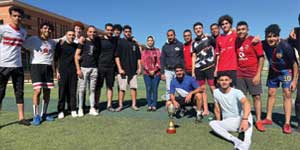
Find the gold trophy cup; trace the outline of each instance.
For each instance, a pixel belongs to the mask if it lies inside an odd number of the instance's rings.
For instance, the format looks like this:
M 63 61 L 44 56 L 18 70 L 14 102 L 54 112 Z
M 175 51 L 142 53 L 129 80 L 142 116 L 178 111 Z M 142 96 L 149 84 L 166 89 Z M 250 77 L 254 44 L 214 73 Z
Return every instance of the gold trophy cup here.
M 176 110 L 175 109 L 174 105 L 172 104 L 170 104 L 167 108 L 167 109 L 169 116 L 169 123 L 168 127 L 166 131 L 168 134 L 175 134 L 176 132 L 175 123 L 174 125 L 173 115 L 174 115 Z

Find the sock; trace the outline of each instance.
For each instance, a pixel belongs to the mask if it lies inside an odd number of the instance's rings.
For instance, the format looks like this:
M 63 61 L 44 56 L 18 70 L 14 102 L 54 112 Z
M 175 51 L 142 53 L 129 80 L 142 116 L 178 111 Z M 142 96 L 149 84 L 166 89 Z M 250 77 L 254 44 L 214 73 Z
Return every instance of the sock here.
M 39 110 L 38 112 L 39 108 L 39 105 L 33 105 L 33 112 L 34 116 L 40 115 L 39 114 Z
M 202 111 L 198 110 L 197 111 L 197 115 L 202 115 Z
M 46 115 L 47 111 L 48 103 L 47 104 L 44 100 L 42 103 L 42 107 L 41 116 Z

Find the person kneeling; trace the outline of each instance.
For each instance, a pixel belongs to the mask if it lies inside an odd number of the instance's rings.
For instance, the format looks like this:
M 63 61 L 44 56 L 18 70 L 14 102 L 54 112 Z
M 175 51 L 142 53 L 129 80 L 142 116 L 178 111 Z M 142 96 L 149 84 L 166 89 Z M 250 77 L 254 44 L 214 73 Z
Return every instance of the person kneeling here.
M 237 89 L 230 87 L 232 80 L 229 75 L 223 74 L 218 76 L 218 83 L 220 87 L 214 90 L 213 94 L 215 103 L 214 113 L 215 113 L 216 120 L 210 122 L 209 124 L 215 133 L 219 135 L 229 141 L 233 142 L 235 149 L 243 150 L 247 150 L 250 148 L 252 132 L 253 130 L 252 126 L 253 122 L 251 114 L 250 115 L 251 106 L 249 101 L 243 93 L 243 92 Z M 238 132 L 242 135 L 244 135 L 244 138 L 237 138 L 228 132 Z
M 191 105 L 194 99 L 196 102 L 197 108 L 197 112 L 196 121 L 200 122 L 202 119 L 202 101 L 201 97 L 200 92 L 203 92 L 202 88 L 198 85 L 197 81 L 192 77 L 188 75 L 185 75 L 184 68 L 180 65 L 176 65 L 175 67 L 175 71 L 176 77 L 171 81 L 170 88 L 170 100 L 166 102 L 166 107 L 167 107 L 171 104 L 173 104 L 177 110 L 181 110 L 180 111 L 181 116 L 184 116 L 184 107 L 188 105 Z M 178 95 L 176 98 L 175 95 L 175 91 Z

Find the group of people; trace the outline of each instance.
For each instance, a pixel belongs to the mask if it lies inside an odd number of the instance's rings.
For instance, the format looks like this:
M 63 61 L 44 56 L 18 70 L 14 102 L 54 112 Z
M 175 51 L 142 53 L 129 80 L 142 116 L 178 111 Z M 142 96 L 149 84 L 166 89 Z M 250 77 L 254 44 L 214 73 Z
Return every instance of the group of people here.
M 226 139 L 233 142 L 237 149 L 249 149 L 251 141 L 253 120 L 250 111 L 252 106 L 246 97 L 248 93 L 253 97 L 256 118 L 255 125 L 259 131 L 265 131 L 264 125 L 272 125 L 272 110 L 275 103 L 276 91 L 281 84 L 283 91 L 285 121 L 283 132 L 288 134 L 292 132 L 290 122 L 292 107 L 292 92 L 296 90 L 298 78 L 298 62 L 293 47 L 297 48 L 295 32 L 292 32 L 288 39 L 280 39 L 280 27 L 276 24 L 269 25 L 265 30 L 265 39 L 261 42 L 259 36 L 252 36 L 248 34 L 249 28 L 247 22 L 243 21 L 238 22 L 236 28 L 233 28 L 233 19 L 228 15 L 221 16 L 216 23 L 210 24 L 211 35 L 205 34 L 203 30 L 204 25 L 200 22 L 196 22 L 192 27 L 196 37 L 192 39 L 192 30 L 186 29 L 183 33 L 185 43 L 181 43 L 176 37 L 175 30 L 171 29 L 167 30 L 167 41 L 163 46 L 161 50 L 155 47 L 155 36 L 148 36 L 146 46 L 142 46 L 132 35 L 132 28 L 128 25 L 122 26 L 109 23 L 105 24 L 105 35 L 99 35 L 95 26 L 88 26 L 84 35 L 84 24 L 75 21 L 73 28 L 67 31 L 64 37 L 53 39 L 49 38 L 50 33 L 54 30 L 52 25 L 44 22 L 39 28 L 39 34 L 26 38 L 26 32 L 21 23 L 24 14 L 23 10 L 17 7 L 11 7 L 9 11 L 11 23 L 0 26 L 0 110 L 8 81 L 11 76 L 19 114 L 19 124 L 26 125 L 32 124 L 24 118 L 24 74 L 21 57 L 21 48 L 30 51 L 32 85 L 34 90 L 33 97 L 33 125 L 39 125 L 42 120 L 53 121 L 53 116 L 47 115 L 47 108 L 49 103 L 51 90 L 54 86 L 53 73 L 57 76 L 59 89 L 58 112 L 58 118 L 62 119 L 65 115 L 66 102 L 73 118 L 84 116 L 86 89 L 89 88 L 90 115 L 99 115 L 98 105 L 104 81 L 106 85 L 107 111 L 122 111 L 125 92 L 129 85 L 132 102 L 131 109 L 139 111 L 136 101 L 137 97 L 137 75 L 143 74 L 146 91 L 147 111 L 157 111 L 158 89 L 160 80 L 165 81 L 166 89 L 165 99 L 167 108 L 173 104 L 181 116 L 185 114 L 187 105 L 195 105 L 196 113 L 196 121 L 200 122 L 203 117 L 209 115 L 206 81 L 214 100 L 214 110 L 215 120 L 208 123 L 214 131 Z M 267 115 L 265 119 L 261 119 L 261 104 L 262 90 L 261 77 L 264 64 L 264 54 L 269 62 L 269 67 L 267 83 L 268 90 Z M 117 108 L 112 107 L 113 90 L 115 78 L 117 79 L 119 104 Z M 229 131 L 243 132 L 246 137 L 242 140 L 230 135 Z M 299 113 L 300 94 L 297 94 L 296 103 L 296 115 Z M 43 94 L 42 108 L 39 112 L 40 94 Z M 123 31 L 124 38 L 120 38 Z

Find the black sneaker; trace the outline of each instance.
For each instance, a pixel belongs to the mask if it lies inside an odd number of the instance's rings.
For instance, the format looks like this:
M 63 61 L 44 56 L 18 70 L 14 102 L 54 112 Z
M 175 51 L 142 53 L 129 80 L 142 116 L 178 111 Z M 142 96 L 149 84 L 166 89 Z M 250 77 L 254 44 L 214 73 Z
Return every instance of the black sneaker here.
M 20 124 L 18 125 L 30 126 L 31 125 L 30 121 L 23 119 L 21 121 L 20 119 L 18 123 Z

